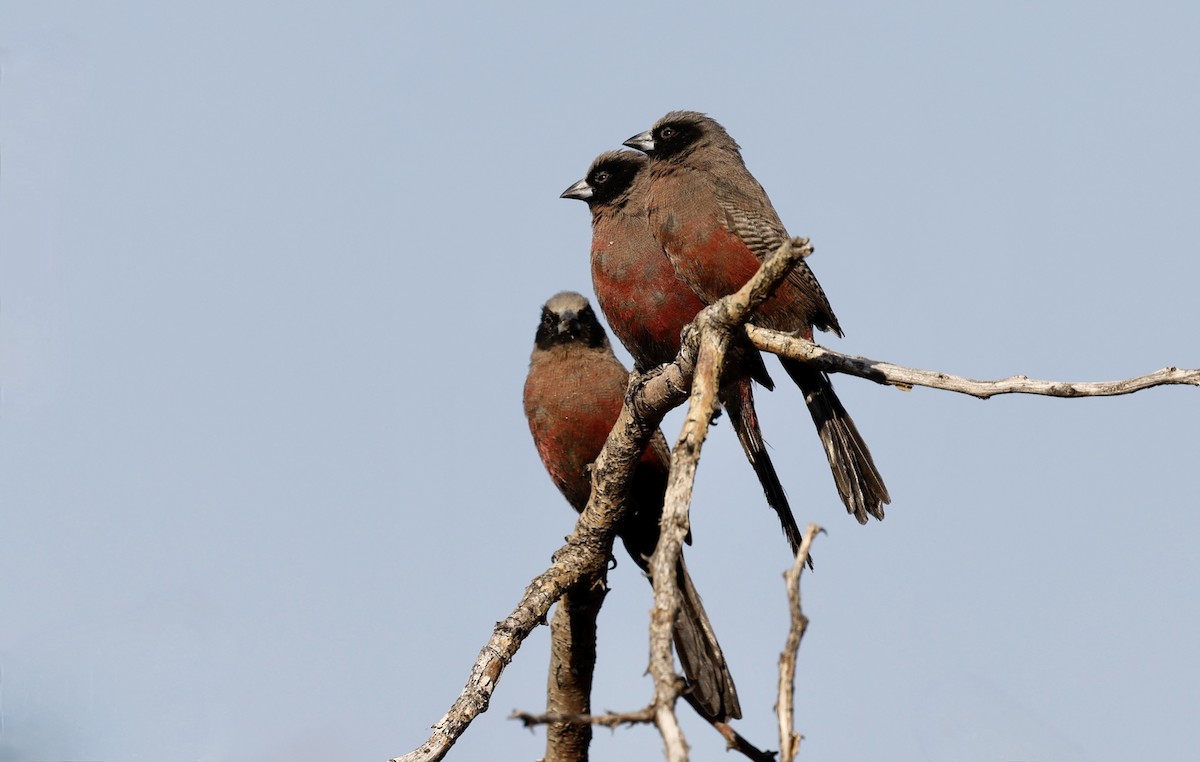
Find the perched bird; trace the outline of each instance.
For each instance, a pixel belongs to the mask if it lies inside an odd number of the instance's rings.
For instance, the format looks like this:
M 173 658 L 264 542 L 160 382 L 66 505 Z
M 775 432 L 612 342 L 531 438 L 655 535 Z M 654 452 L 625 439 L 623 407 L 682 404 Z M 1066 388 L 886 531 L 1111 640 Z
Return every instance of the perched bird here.
M 553 296 L 543 307 L 524 389 L 524 408 L 538 453 L 552 480 L 576 511 L 582 512 L 589 499 L 591 487 L 590 466 L 598 456 L 622 409 L 629 375 L 614 353 L 588 301 L 579 293 L 565 292 Z M 688 685 L 685 697 L 703 717 L 716 721 L 742 717 L 736 689 L 721 649 L 681 556 L 676 571 L 682 603 L 672 633 Z M 648 561 L 657 544 L 670 458 L 667 442 L 660 431 L 656 433 L 633 474 L 625 517 L 617 532 L 632 559 L 645 572 L 649 571 Z
M 762 261 L 789 238 L 765 191 L 745 167 L 738 145 L 720 124 L 702 113 L 678 111 L 666 114 L 649 129 L 624 143 L 649 155 L 647 205 L 649 226 L 679 276 L 707 304 L 737 290 L 757 271 Z M 860 523 L 866 523 L 869 515 L 881 520 L 890 497 L 862 436 L 838 399 L 827 375 L 801 362 L 780 358 L 785 370 L 802 391 L 822 441 L 842 501 Z M 808 264 L 802 260 L 752 319 L 758 325 L 812 339 L 813 328 L 843 334 L 827 298 Z
M 647 159 L 642 154 L 629 151 L 609 151 L 594 159 L 584 178 L 563 191 L 562 197 L 586 201 L 592 214 L 591 268 L 594 292 L 611 329 L 634 358 L 636 369 L 644 373 L 675 359 L 681 347 L 681 332 L 706 304 L 677 276 L 671 263 L 650 230 L 646 211 Z M 769 505 L 775 510 L 795 554 L 802 538 L 782 485 L 765 447 L 754 406 L 752 378 L 770 389 L 774 386 L 757 351 L 748 346 L 736 347 L 721 389 L 721 399 L 747 457 L 761 482 Z

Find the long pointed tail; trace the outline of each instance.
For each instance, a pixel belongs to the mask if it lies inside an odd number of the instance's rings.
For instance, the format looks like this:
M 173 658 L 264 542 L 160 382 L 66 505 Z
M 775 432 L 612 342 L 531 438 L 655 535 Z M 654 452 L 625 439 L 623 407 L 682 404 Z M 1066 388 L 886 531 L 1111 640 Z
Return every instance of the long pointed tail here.
M 824 373 L 798 361 L 780 358 L 785 370 L 805 395 L 806 402 L 822 441 L 839 494 L 848 511 L 861 523 L 866 524 L 870 515 L 881 521 L 884 517 L 883 505 L 890 503 L 890 497 L 866 444 L 857 430 L 851 418 L 836 395 L 829 379 Z
M 777 514 L 794 555 L 798 551 L 802 537 L 784 490 L 765 446 L 754 405 L 752 384 L 749 377 L 744 376 L 727 385 L 723 395 L 723 404 L 748 460 L 758 477 L 770 506 Z
M 741 709 L 735 686 L 723 653 L 681 555 L 677 569 L 677 580 L 681 595 L 681 605 L 673 631 L 676 648 L 688 684 L 686 697 L 699 714 L 711 720 L 722 721 L 741 718 Z

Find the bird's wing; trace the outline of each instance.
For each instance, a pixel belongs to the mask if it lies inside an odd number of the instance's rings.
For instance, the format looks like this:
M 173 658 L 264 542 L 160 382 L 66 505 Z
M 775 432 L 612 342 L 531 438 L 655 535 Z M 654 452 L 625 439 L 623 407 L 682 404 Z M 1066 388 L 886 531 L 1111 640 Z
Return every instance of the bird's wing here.
M 738 186 L 717 177 L 715 181 L 715 195 L 723 215 L 725 227 L 739 237 L 761 261 L 776 251 L 788 238 L 787 231 L 762 188 L 753 177 L 747 176 L 745 184 L 758 190 L 753 194 L 741 191 Z M 840 336 L 842 332 L 828 299 L 815 275 L 805 261 L 801 261 L 789 274 L 787 280 L 805 294 L 806 299 L 814 307 L 814 313 L 810 316 L 815 327 L 822 330 L 832 330 Z

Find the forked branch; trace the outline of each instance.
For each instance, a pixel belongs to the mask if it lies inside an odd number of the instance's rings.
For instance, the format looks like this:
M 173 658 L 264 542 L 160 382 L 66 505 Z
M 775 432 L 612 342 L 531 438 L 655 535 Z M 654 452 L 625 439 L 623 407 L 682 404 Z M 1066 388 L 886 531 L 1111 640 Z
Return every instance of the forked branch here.
M 651 564 L 656 600 L 652 621 L 652 672 L 656 683 L 653 712 L 671 760 L 687 759 L 687 748 L 673 711 L 680 685 L 672 660 L 670 626 L 680 601 L 672 571 L 689 524 L 687 514 L 697 461 L 716 402 L 716 382 L 732 332 L 742 329 L 758 349 L 814 364 L 826 372 L 847 374 L 902 388 L 920 386 L 967 394 L 983 399 L 1002 394 L 1020 393 L 1064 397 L 1118 396 L 1161 385 L 1200 385 L 1200 369 L 1165 368 L 1153 373 L 1119 381 L 1086 383 L 1033 380 L 1021 375 L 993 381 L 978 381 L 935 371 L 920 370 L 835 352 L 800 338 L 746 324 L 749 314 L 766 299 L 798 259 L 813 251 L 804 238 L 785 242 L 744 288 L 703 310 L 685 336 L 679 357 L 650 378 L 636 382 L 604 448 L 592 469 L 592 496 L 567 543 L 555 554 L 552 566 L 532 581 L 514 611 L 497 625 L 472 668 L 465 688 L 424 745 L 391 762 L 428 762 L 441 759 L 479 713 L 485 711 L 500 676 L 534 626 L 545 623 L 547 612 L 562 595 L 586 579 L 597 579 L 608 560 L 616 528 L 624 512 L 623 498 L 635 465 L 665 413 L 691 396 L 688 416 L 673 455 L 669 489 L 664 509 L 662 537 Z

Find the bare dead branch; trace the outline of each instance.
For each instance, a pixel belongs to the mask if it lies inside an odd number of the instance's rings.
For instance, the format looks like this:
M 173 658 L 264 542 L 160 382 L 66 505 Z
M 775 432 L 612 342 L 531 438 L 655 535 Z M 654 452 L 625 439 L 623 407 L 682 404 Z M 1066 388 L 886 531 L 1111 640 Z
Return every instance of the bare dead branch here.
M 688 511 L 700 450 L 715 408 L 719 371 L 729 339 L 728 333 L 707 330 L 702 326 L 700 333 L 701 345 L 689 408 L 680 438 L 673 452 L 668 485 L 661 522 L 660 539 L 650 562 L 650 572 L 654 590 L 655 605 L 651 613 L 649 670 L 655 683 L 655 720 L 665 745 L 667 759 L 671 762 L 685 762 L 688 758 L 688 747 L 675 714 L 675 703 L 683 683 L 676 673 L 672 651 L 672 630 L 680 605 L 680 593 L 674 571 L 677 567 L 683 542 L 689 527 Z
M 392 762 L 422 762 L 442 759 L 453 744 L 463 733 L 476 716 L 487 710 L 490 699 L 502 672 L 533 628 L 544 621 L 549 608 L 578 575 L 578 567 L 590 567 L 592 560 L 587 549 L 580 545 L 573 549 L 569 545 L 561 551 L 564 556 L 549 569 L 531 582 L 517 608 L 504 620 L 498 623 L 472 668 L 466 685 L 448 712 L 434 726 L 434 733 L 423 745 Z
M 784 575 L 789 603 L 790 625 L 784 648 L 779 657 L 779 684 L 776 711 L 779 724 L 781 756 L 781 762 L 792 762 L 798 754 L 799 746 L 803 736 L 796 732 L 794 720 L 794 703 L 796 662 L 798 651 L 809 621 L 802 611 L 800 597 L 800 577 L 807 563 L 811 546 L 817 534 L 825 530 L 811 521 L 807 527 L 793 565 Z
M 697 464 L 712 416 L 718 408 L 719 380 L 727 349 L 733 333 L 770 294 L 799 260 L 812 250 L 806 239 L 795 239 L 786 242 L 767 260 L 756 275 L 737 292 L 716 302 L 698 315 L 694 324 L 699 335 L 699 354 L 693 376 L 689 405 L 681 433 L 672 454 L 670 473 L 662 517 L 660 539 L 649 564 L 655 599 L 650 628 L 650 672 L 654 679 L 656 721 L 670 762 L 684 762 L 688 757 L 688 748 L 674 710 L 682 682 L 675 670 L 672 649 L 672 627 L 680 605 L 678 588 L 674 572 L 690 525 L 689 509 Z
M 551 625 L 551 655 L 547 683 L 547 715 L 568 716 L 588 715 L 591 709 L 590 701 L 596 656 L 596 620 L 607 591 L 604 578 L 605 566 L 599 579 L 593 579 L 567 591 L 559 601 Z M 587 762 L 592 734 L 591 725 L 557 720 L 548 725 L 544 762 Z
M 1027 394 L 1070 398 L 1126 395 L 1152 387 L 1167 385 L 1185 385 L 1200 386 L 1200 369 L 1184 369 L 1169 367 L 1144 375 L 1119 381 L 1097 382 L 1068 382 L 1031 379 L 1023 375 L 988 381 L 980 381 L 940 372 L 909 368 L 867 358 L 850 356 L 826 348 L 804 339 L 747 324 L 746 331 L 753 344 L 759 349 L 794 359 L 809 362 L 828 372 L 839 372 L 871 380 L 881 384 L 902 387 L 920 386 L 961 393 L 983 399 L 1004 394 Z

